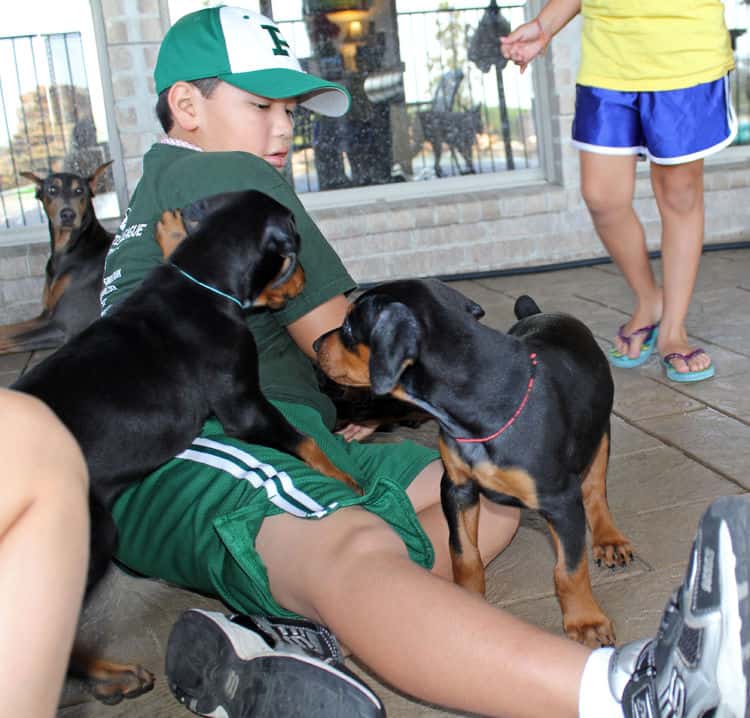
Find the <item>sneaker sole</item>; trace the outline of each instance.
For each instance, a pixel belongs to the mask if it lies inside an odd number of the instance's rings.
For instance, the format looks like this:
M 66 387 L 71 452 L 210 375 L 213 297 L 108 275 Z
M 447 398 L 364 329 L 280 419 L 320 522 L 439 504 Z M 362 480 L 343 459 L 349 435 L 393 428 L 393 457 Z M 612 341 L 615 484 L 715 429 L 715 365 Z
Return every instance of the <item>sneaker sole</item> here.
M 377 697 L 355 678 L 336 667 L 302 656 L 272 652 L 247 660 L 239 657 L 228 637 L 214 621 L 197 611 L 187 611 L 176 623 L 170 635 L 166 656 L 166 673 L 169 686 L 176 698 L 194 713 L 215 718 L 384 718 L 385 714 Z
M 705 608 L 717 609 L 714 587 L 718 584 L 721 607 L 722 633 L 722 647 L 716 668 L 716 677 L 722 702 L 715 712 L 715 718 L 750 718 L 750 502 L 747 498 L 734 496 L 717 499 L 702 518 L 700 527 L 702 559 L 700 563 L 701 575 L 696 577 L 699 587 L 694 600 L 694 610 L 698 613 Z M 716 552 L 712 559 L 710 551 Z

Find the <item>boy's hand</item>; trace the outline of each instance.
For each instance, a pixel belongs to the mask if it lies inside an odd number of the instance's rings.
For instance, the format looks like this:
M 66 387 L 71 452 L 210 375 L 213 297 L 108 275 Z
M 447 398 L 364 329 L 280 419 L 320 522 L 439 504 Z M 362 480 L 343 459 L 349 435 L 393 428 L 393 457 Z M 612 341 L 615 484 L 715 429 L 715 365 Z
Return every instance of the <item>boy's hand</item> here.
M 501 38 L 501 51 L 504 57 L 519 65 L 522 74 L 526 67 L 534 58 L 543 53 L 549 42 L 549 38 L 538 17 L 532 21 L 522 25 L 508 35 Z
M 360 441 L 369 436 L 375 431 L 375 427 L 358 425 L 360 424 L 350 423 L 335 433 L 340 435 L 348 442 L 355 440 Z

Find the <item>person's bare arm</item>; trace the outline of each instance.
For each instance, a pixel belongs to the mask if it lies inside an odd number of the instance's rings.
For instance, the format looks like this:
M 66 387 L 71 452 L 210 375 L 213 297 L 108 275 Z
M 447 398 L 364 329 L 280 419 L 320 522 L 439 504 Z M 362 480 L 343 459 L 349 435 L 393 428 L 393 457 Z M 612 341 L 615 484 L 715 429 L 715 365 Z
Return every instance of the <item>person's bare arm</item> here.
M 349 306 L 349 302 L 344 295 L 337 295 L 288 325 L 287 329 L 290 335 L 295 342 L 309 358 L 316 360 L 316 354 L 312 347 L 314 341 L 324 333 L 341 325 L 346 315 Z
M 520 26 L 507 36 L 501 38 L 501 51 L 504 56 L 520 66 L 522 72 L 533 59 L 543 52 L 553 36 L 559 32 L 573 17 L 580 12 L 581 0 L 551 0 L 544 7 L 536 18 Z
M 296 321 L 289 324 L 287 328 L 291 337 L 307 356 L 315 361 L 316 355 L 312 347 L 314 341 L 324 333 L 341 325 L 346 315 L 349 306 L 349 302 L 344 295 L 338 295 L 317 307 Z M 351 423 L 338 431 L 347 441 L 364 439 L 374 431 L 376 427 L 367 427 Z

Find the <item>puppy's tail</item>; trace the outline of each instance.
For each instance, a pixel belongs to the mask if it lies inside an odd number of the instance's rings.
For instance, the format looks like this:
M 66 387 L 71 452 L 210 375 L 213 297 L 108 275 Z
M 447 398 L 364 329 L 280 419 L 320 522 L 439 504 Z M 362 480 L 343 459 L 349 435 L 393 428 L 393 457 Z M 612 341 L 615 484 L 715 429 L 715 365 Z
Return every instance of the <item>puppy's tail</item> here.
M 527 295 L 521 295 L 516 301 L 514 307 L 514 313 L 519 320 L 535 314 L 541 313 L 541 310 L 533 299 Z

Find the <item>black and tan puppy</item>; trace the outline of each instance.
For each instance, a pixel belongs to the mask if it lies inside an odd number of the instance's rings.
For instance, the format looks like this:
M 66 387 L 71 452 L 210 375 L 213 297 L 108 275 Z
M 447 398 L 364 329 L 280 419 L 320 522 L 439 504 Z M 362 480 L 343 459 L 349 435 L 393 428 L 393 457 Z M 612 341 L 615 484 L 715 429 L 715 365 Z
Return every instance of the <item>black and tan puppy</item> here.
M 31 351 L 58 347 L 94 321 L 99 315 L 100 308 L 99 299 L 105 257 L 114 237 L 100 224 L 94 212 L 93 199 L 99 178 L 112 162 L 101 165 L 89 178 L 69 173 L 53 173 L 42 178 L 30 172 L 19 173 L 36 184 L 36 198 L 40 200 L 48 219 L 50 246 L 50 254 L 46 264 L 41 313 L 33 319 L 0 327 L 0 353 Z
M 579 320 L 564 314 L 543 314 L 529 296 L 516 301 L 517 322 L 506 335 L 477 321 L 485 314 L 479 305 L 438 280 L 406 280 L 380 285 L 364 293 L 354 303 L 342 327 L 322 336 L 315 344 L 321 369 L 337 383 L 372 387 L 376 394 L 389 394 L 430 412 L 440 424 L 440 452 L 446 468 L 442 488 L 442 500 L 450 531 L 450 548 L 455 582 L 474 591 L 484 593 L 484 573 L 477 546 L 479 494 L 499 503 L 524 506 L 539 511 L 548 523 L 558 556 L 554 576 L 565 631 L 571 638 L 593 646 L 614 643 L 614 628 L 592 596 L 585 543 L 587 518 L 592 531 L 594 558 L 608 566 L 623 565 L 633 559 L 631 546 L 614 525 L 607 505 L 605 482 L 608 461 L 613 385 L 608 363 L 589 330 Z
M 228 435 L 279 449 L 298 456 L 320 472 L 340 480 L 358 490 L 352 479 L 333 465 L 313 439 L 299 433 L 260 392 L 256 343 L 243 318 L 247 307 L 278 307 L 301 291 L 304 280 L 301 266 L 297 261 L 300 241 L 291 212 L 264 194 L 249 191 L 216 196 L 202 201 L 185 211 L 195 227 L 164 264 L 152 270 L 139 288 L 104 318 L 100 319 L 18 380 L 13 388 L 35 395 L 49 405 L 77 439 L 86 458 L 90 476 L 91 546 L 88 590 L 101 578 L 116 547 L 116 533 L 109 509 L 127 487 L 187 448 L 211 414 L 219 419 Z M 110 703 L 142 692 L 152 679 L 140 669 L 113 675 L 108 666 L 87 662 L 84 672 L 96 679 L 96 696 Z M 181 240 L 184 233 L 179 216 L 166 212 L 158 234 L 165 254 L 164 241 Z

